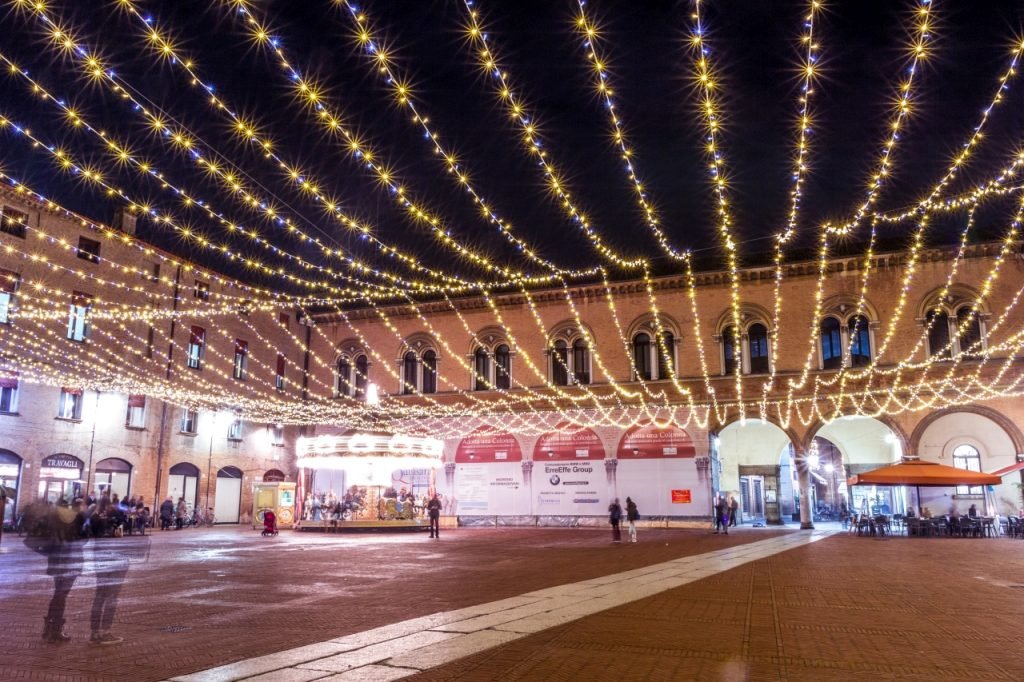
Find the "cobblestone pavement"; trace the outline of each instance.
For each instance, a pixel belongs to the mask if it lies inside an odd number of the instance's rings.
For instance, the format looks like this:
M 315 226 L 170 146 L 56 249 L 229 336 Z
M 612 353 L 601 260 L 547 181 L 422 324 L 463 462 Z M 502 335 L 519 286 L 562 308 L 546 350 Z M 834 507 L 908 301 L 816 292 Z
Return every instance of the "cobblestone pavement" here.
M 158 680 L 275 652 L 320 642 L 421 616 L 507 598 L 531 591 L 593 578 L 785 534 L 771 529 L 733 533 L 726 537 L 696 531 L 646 530 L 638 544 L 611 545 L 608 531 L 584 529 L 459 529 L 436 541 L 423 534 L 381 535 L 324 535 L 283 532 L 278 538 L 263 538 L 249 529 L 218 528 L 153 533 L 148 561 L 131 558 L 112 631 L 127 639 L 116 646 L 98 647 L 88 645 L 90 611 L 96 582 L 92 562 L 94 546 L 85 546 L 85 572 L 75 583 L 65 610 L 72 642 L 62 645 L 45 644 L 40 638 L 45 610 L 54 589 L 43 558 L 26 548 L 19 537 L 6 533 L 0 546 L 0 680 Z M 126 549 L 134 538 L 104 541 Z
M 415 680 L 654 680 L 1024 680 L 1024 542 L 1005 539 L 876 539 L 840 535 L 743 565 L 693 583 L 537 633 L 406 679 Z

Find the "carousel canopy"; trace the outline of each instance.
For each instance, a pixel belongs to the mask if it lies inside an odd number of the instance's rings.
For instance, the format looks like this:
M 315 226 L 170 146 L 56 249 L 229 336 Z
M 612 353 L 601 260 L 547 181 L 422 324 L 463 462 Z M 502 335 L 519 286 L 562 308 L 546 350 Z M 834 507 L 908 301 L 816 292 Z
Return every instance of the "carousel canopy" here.
M 848 479 L 849 485 L 899 485 L 933 487 L 948 487 L 960 485 L 997 485 L 1002 482 L 999 476 L 956 468 L 932 462 L 911 460 L 898 463 L 853 476 Z

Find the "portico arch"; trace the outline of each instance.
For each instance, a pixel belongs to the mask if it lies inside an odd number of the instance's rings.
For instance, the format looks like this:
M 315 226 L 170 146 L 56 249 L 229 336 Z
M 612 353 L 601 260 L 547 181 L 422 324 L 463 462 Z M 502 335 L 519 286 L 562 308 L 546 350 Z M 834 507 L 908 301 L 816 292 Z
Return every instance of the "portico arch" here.
M 921 438 L 927 429 L 936 421 L 948 415 L 956 413 L 971 413 L 987 418 L 999 426 L 1011 440 L 1016 454 L 1024 453 L 1024 435 L 1016 424 L 1001 413 L 991 408 L 981 405 L 965 405 L 963 406 L 951 407 L 933 412 L 924 417 L 915 427 L 910 437 L 908 451 L 912 454 L 920 454 Z
M 915 453 L 923 460 L 934 461 L 949 466 L 984 472 L 993 472 L 1014 464 L 1020 449 L 1020 431 L 1014 424 L 999 412 L 990 408 L 974 405 L 941 410 L 922 419 L 914 431 Z M 965 514 L 973 504 L 989 513 L 1013 514 L 1020 508 L 1021 494 L 1016 482 L 1006 478 L 1003 483 L 993 487 L 994 497 L 986 494 L 986 488 L 966 486 L 922 489 L 921 506 L 926 507 L 934 514 Z
M 714 437 L 720 465 L 719 489 L 722 493 L 737 496 L 743 519 L 750 520 L 762 518 L 768 523 L 780 524 L 793 514 L 793 478 L 790 453 L 795 443 L 801 442 L 795 432 L 769 420 L 748 419 L 732 421 L 723 426 Z

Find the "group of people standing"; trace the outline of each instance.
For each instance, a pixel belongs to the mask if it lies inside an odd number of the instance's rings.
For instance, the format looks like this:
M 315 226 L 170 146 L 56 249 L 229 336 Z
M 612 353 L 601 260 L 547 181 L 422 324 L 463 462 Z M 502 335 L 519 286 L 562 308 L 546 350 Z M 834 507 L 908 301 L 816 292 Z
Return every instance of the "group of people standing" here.
M 625 514 L 631 543 L 637 543 L 637 535 L 636 522 L 639 518 L 639 512 L 636 503 L 629 497 L 627 496 Z M 623 514 L 623 510 L 617 497 L 609 507 L 610 522 L 612 527 L 613 539 L 613 543 L 617 543 L 621 542 L 621 530 L 620 525 Z
M 715 534 L 723 533 L 728 535 L 728 528 L 737 526 L 739 513 L 739 505 L 736 499 L 730 495 L 727 500 L 725 495 L 720 495 L 715 506 Z
M 62 498 L 56 506 L 40 503 L 27 510 L 25 524 L 25 546 L 46 558 L 46 574 L 53 578 L 54 590 L 44 618 L 43 641 L 53 644 L 63 644 L 72 638 L 65 629 L 65 609 L 67 600 L 77 578 L 88 569 L 94 577 L 96 585 L 90 615 L 90 643 L 96 645 L 118 644 L 124 640 L 111 632 L 121 589 L 131 563 L 147 560 L 149 553 L 149 538 L 144 536 L 120 539 L 98 539 L 89 532 L 88 526 L 93 521 L 83 499 L 77 498 L 70 504 Z M 83 549 L 88 542 L 91 552 L 87 556 Z

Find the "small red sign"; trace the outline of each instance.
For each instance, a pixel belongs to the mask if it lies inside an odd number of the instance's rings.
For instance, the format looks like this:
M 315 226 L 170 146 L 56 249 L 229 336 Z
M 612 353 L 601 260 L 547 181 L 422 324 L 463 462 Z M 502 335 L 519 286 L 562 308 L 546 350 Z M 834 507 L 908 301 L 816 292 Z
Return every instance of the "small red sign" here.
M 674 489 L 671 492 L 671 500 L 673 504 L 687 504 L 692 503 L 691 489 L 684 489 L 680 490 Z

